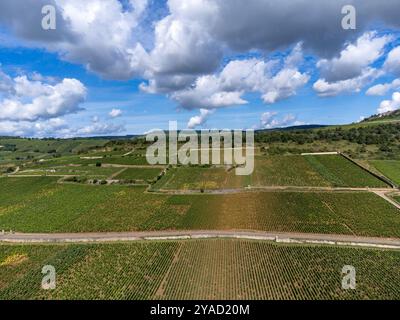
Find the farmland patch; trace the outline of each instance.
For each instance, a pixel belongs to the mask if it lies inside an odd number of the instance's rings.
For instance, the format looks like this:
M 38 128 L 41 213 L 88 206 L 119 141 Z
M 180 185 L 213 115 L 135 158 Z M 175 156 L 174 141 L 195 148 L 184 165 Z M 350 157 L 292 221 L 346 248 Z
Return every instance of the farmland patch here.
M 360 168 L 350 161 L 339 155 L 329 155 L 317 156 L 307 155 L 309 156 L 304 156 L 317 172 L 336 187 L 389 187 L 385 183 L 375 177 L 366 171 Z
M 17 266 L 0 266 L 0 299 L 115 299 L 119 300 L 164 299 L 359 299 L 400 299 L 400 293 L 398 285 L 400 257 L 400 251 L 308 245 L 280 244 L 247 240 L 209 239 L 183 241 L 122 243 L 118 244 L 13 245 L 0 245 L 0 259 L 11 254 L 29 255 L 30 259 Z M 53 265 L 57 271 L 56 290 L 41 290 L 40 285 L 42 277 L 41 268 L 47 264 Z M 343 290 L 341 268 L 349 263 L 356 268 L 357 290 Z
M 400 185 L 400 161 L 398 160 L 371 160 L 372 165 L 384 175 L 398 185 Z

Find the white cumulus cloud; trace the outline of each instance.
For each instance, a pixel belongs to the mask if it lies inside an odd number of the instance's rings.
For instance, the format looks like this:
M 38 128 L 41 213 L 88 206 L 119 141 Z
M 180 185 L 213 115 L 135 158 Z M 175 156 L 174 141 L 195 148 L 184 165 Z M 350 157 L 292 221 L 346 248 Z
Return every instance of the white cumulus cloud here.
M 200 115 L 195 116 L 190 118 L 190 119 L 188 122 L 187 126 L 189 129 L 193 129 L 204 124 L 207 121 L 208 117 L 216 110 L 200 109 Z
M 359 37 L 354 44 L 350 43 L 341 51 L 339 57 L 334 57 L 332 60 L 322 59 L 316 64 L 320 71 L 321 78 L 316 81 L 313 86 L 314 90 L 321 96 L 325 97 L 330 96 L 334 96 L 343 93 L 359 92 L 362 88 L 381 76 L 384 72 L 371 66 L 374 62 L 384 54 L 384 48 L 393 38 L 389 36 L 377 36 L 376 32 L 367 32 Z
M 301 73 L 296 65 L 302 61 L 301 46 L 299 43 L 283 61 L 274 60 L 266 61 L 260 59 L 234 60 L 229 62 L 219 74 L 202 76 L 197 79 L 192 87 L 178 91 L 170 96 L 179 103 L 182 107 L 190 109 L 198 108 L 209 109 L 245 104 L 248 102 L 241 97 L 247 92 L 259 92 L 264 102 L 270 104 L 285 98 L 295 95 L 297 90 L 305 85 L 309 79 L 309 75 L 305 73 Z
M 366 91 L 366 94 L 372 96 L 382 96 L 388 93 L 389 91 L 394 90 L 400 89 L 400 79 L 396 79 L 389 83 L 378 84 L 374 86 L 373 86 Z
M 367 32 L 360 37 L 359 37 L 354 44 L 350 43 L 340 52 L 339 57 L 334 57 L 332 60 L 322 59 L 318 61 L 317 66 L 320 69 L 321 77 L 328 82 L 333 82 L 355 78 L 361 75 L 366 67 L 367 67 L 383 55 L 385 46 L 391 41 L 391 36 L 384 36 L 380 37 L 374 32 Z
M 71 127 L 66 120 L 59 118 L 54 118 L 46 120 L 39 120 L 34 122 L 26 121 L 12 121 L 8 120 L 0 121 L 0 135 L 9 136 L 34 137 L 40 138 L 45 137 L 68 138 L 79 136 L 92 136 L 118 134 L 126 130 L 123 124 L 104 123 L 94 122 L 88 125 L 83 125 Z
M 287 114 L 282 117 L 278 118 L 278 112 L 272 111 L 267 111 L 262 114 L 260 118 L 260 125 L 256 125 L 255 128 L 258 129 L 269 129 L 281 127 L 293 126 L 300 125 L 304 124 L 304 122 L 298 121 L 296 117 L 292 114 Z
M 400 92 L 394 92 L 391 100 L 385 100 L 381 102 L 379 107 L 377 111 L 379 115 L 380 114 L 385 113 L 390 111 L 394 111 L 395 110 L 400 109 Z
M 356 93 L 360 92 L 363 88 L 378 78 L 383 75 L 383 71 L 372 68 L 366 68 L 361 75 L 355 78 L 348 79 L 330 83 L 323 79 L 319 79 L 313 84 L 313 88 L 319 96 L 323 97 L 327 97 L 336 96 L 340 94 L 347 93 Z
M 87 88 L 78 80 L 66 78 L 54 85 L 47 84 L 40 81 L 29 80 L 26 76 L 20 76 L 13 79 L 10 83 L 8 89 L 8 93 L 4 95 L 0 102 L 0 120 L 23 121 L 35 121 L 41 119 L 47 119 L 59 117 L 68 114 L 75 113 L 81 110 L 80 104 L 85 100 Z
M 80 136 L 87 136 L 104 135 L 120 133 L 124 131 L 125 129 L 124 125 L 118 124 L 107 123 L 97 122 L 93 122 L 93 123 L 86 126 L 80 128 L 76 130 L 76 133 Z
M 389 52 L 386 60 L 383 67 L 387 72 L 390 72 L 395 74 L 400 75 L 400 46 L 397 47 L 393 49 Z
M 178 102 L 181 107 L 192 109 L 212 109 L 248 103 L 245 98 L 246 93 L 258 93 L 265 103 L 270 104 L 295 95 L 310 79 L 309 74 L 300 68 L 303 50 L 319 59 L 317 66 L 320 72 L 320 77 L 313 86 L 319 96 L 333 96 L 344 93 L 358 92 L 385 73 L 399 74 L 400 48 L 393 48 L 380 71 L 372 65 L 385 54 L 385 47 L 392 37 L 368 31 L 372 22 L 379 21 L 383 27 L 398 28 L 400 8 L 397 0 L 348 0 L 326 1 L 304 0 L 247 0 L 245 6 L 241 0 L 167 0 L 165 8 L 154 1 L 136 0 L 1 0 L 0 5 L 0 22 L 2 33 L 24 46 L 40 48 L 58 54 L 61 59 L 82 65 L 102 78 L 124 80 L 135 78 L 143 80 L 140 88 L 147 93 L 162 93 Z M 46 119 L 77 111 L 83 93 L 77 82 L 73 83 L 74 79 L 45 79 L 37 75 L 12 79 L 0 72 L 1 111 L 0 118 L 9 121 Z M 331 27 L 340 24 L 341 10 L 345 4 L 353 4 L 357 9 L 357 30 L 352 31 Z M 57 29 L 52 32 L 44 31 L 38 22 L 42 19 L 41 8 L 48 4 L 56 6 L 57 15 Z M 283 61 L 268 61 L 264 58 L 234 58 L 224 66 L 220 65 L 236 54 L 245 56 L 249 53 L 256 53 L 258 57 L 294 47 L 292 53 Z M 367 94 L 379 94 L 398 88 L 388 86 L 371 88 Z M 162 7 L 159 12 L 153 13 L 150 8 Z
M 109 112 L 109 116 L 113 118 L 114 118 L 118 117 L 122 115 L 122 110 L 118 109 L 113 109 Z

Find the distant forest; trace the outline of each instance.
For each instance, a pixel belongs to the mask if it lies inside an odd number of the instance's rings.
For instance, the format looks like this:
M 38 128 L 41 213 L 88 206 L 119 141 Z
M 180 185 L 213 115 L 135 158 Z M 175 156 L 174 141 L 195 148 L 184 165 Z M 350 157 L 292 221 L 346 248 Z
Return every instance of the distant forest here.
M 293 142 L 299 144 L 312 143 L 318 141 L 324 141 L 331 142 L 343 140 L 362 145 L 378 145 L 382 148 L 386 148 L 396 144 L 400 141 L 400 124 L 395 124 L 386 124 L 352 127 L 339 127 L 331 128 L 327 127 L 320 129 L 285 131 L 278 131 L 256 132 L 255 141 L 261 143 L 266 143 L 283 142 L 281 143 Z

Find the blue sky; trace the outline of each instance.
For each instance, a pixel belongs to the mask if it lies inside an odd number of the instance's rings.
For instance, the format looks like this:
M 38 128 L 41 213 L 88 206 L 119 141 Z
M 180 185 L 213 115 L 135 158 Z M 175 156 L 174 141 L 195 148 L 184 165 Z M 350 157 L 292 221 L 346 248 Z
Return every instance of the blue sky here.
M 343 124 L 357 121 L 372 114 L 393 110 L 400 107 L 396 94 L 400 89 L 400 49 L 399 30 L 385 11 L 400 10 L 392 7 L 389 1 L 373 12 L 360 11 L 358 30 L 342 30 L 335 25 L 342 18 L 338 1 L 337 14 L 333 16 L 323 4 L 319 9 L 324 22 L 336 27 L 311 36 L 310 32 L 320 21 L 298 22 L 270 31 L 270 27 L 258 13 L 260 5 L 267 4 L 269 0 L 252 0 L 245 9 L 235 4 L 227 11 L 221 1 L 188 0 L 187 6 L 172 0 L 167 2 L 139 0 L 90 0 L 83 4 L 73 0 L 67 4 L 62 0 L 51 0 L 58 13 L 56 30 L 40 30 L 42 1 L 31 1 L 32 16 L 23 17 L 16 14 L 23 1 L 6 1 L 0 5 L 0 11 L 9 13 L 0 18 L 0 134 L 32 136 L 70 136 L 139 134 L 157 128 L 166 129 L 169 121 L 177 120 L 180 128 L 268 128 L 304 124 Z M 284 10 L 300 12 L 308 8 L 291 8 L 289 3 Z M 353 0 L 358 10 L 363 2 Z M 118 110 L 118 116 L 112 117 L 109 112 Z M 282 7 L 275 15 L 284 14 Z M 386 84 L 383 91 L 377 84 Z M 235 20 L 238 26 L 229 28 Z

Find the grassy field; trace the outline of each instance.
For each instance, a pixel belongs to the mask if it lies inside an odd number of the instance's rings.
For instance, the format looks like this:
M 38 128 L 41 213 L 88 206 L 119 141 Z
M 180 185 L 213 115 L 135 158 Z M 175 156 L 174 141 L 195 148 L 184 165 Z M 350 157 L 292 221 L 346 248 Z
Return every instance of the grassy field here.
M 365 145 L 365 150 L 360 149 L 360 144 L 344 140 L 334 141 L 324 141 L 320 141 L 306 142 L 303 144 L 299 144 L 293 141 L 281 142 L 274 142 L 262 144 L 259 145 L 264 147 L 262 153 L 262 154 L 275 155 L 286 155 L 290 154 L 299 155 L 302 153 L 329 152 L 339 150 L 348 154 L 355 154 L 359 158 L 367 158 L 374 155 L 379 152 L 379 146 L 375 145 Z
M 102 159 L 98 160 L 98 162 L 106 164 L 111 164 L 132 165 L 149 165 L 145 156 L 141 154 L 131 154 L 133 155 L 123 156 L 116 156 L 106 157 Z
M 380 172 L 391 180 L 398 185 L 400 185 L 400 161 L 398 160 L 371 160 L 370 163 Z
M 252 192 L 233 194 L 164 195 L 144 192 L 145 187 L 111 186 L 99 186 L 75 184 L 57 184 L 55 178 L 46 177 L 26 178 L 0 178 L 0 229 L 24 232 L 63 232 L 108 231 L 161 230 L 174 229 L 212 229 L 216 230 L 247 229 L 271 231 L 281 231 L 354 234 L 369 236 L 400 236 L 400 211 L 373 193 L 361 192 Z
M 52 176 L 66 175 L 83 176 L 90 178 L 105 179 L 118 172 L 122 169 L 120 168 L 107 167 L 85 166 L 56 166 L 52 167 L 49 167 L 37 169 L 23 169 L 14 175 L 21 176 L 25 175 Z
M 19 245 L 0 245 L 0 299 L 357 299 L 400 299 L 400 289 L 397 284 L 399 277 L 400 251 L 392 251 L 339 247 L 294 245 L 245 240 L 208 240 L 105 244 Z M 44 265 L 54 265 L 57 274 L 55 290 L 42 290 L 40 286 L 42 278 L 41 270 Z M 344 265 L 353 265 L 356 269 L 356 290 L 343 290 L 341 286 L 343 276 L 341 270 Z
M 102 164 L 132 165 L 148 165 L 146 158 L 140 154 L 132 154 L 127 156 L 115 155 L 108 154 L 108 155 L 100 153 L 100 154 L 69 155 L 53 158 L 44 159 L 40 161 L 31 162 L 25 162 L 24 169 L 46 169 L 55 167 L 72 165 L 93 166 L 99 163 Z
M 114 176 L 115 179 L 130 180 L 141 180 L 145 181 L 150 180 L 155 178 L 161 173 L 162 169 L 158 168 L 127 168 L 127 169 L 123 171 L 115 177 Z
M 51 158 L 54 154 L 61 155 L 69 155 L 88 150 L 91 148 L 103 146 L 108 140 L 102 139 L 46 139 L 42 140 L 38 139 L 3 138 L 0 138 L 0 145 L 3 146 L 13 147 L 12 151 L 5 151 L 0 149 L 0 163 L 13 162 L 23 159 L 28 159 Z

